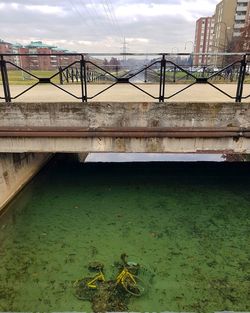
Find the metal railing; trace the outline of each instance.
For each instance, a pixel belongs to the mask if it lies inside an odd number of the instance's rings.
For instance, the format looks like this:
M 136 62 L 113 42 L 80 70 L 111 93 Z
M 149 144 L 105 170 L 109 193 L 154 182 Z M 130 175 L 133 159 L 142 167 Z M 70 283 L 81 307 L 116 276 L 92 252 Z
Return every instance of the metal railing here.
M 128 84 L 155 100 L 160 102 L 164 102 L 180 93 L 197 84 L 203 85 L 206 84 L 212 87 L 229 98 L 239 102 L 250 97 L 250 94 L 243 96 L 243 87 L 245 82 L 245 78 L 248 73 L 249 65 L 249 54 L 237 53 L 216 54 L 216 57 L 220 56 L 223 58 L 234 56 L 235 59 L 227 65 L 215 71 L 206 65 L 200 67 L 201 71 L 191 65 L 181 65 L 176 62 L 176 58 L 187 57 L 193 58 L 196 54 L 180 53 L 175 54 L 171 53 L 147 54 L 147 58 L 151 55 L 157 58 L 138 68 L 136 67 L 127 69 L 123 68 L 119 73 L 118 65 L 113 66 L 113 71 L 103 64 L 101 57 L 109 57 L 113 56 L 126 57 L 145 57 L 145 54 L 91 54 L 92 59 L 88 54 L 72 53 L 70 54 L 0 54 L 0 65 L 3 94 L 0 98 L 6 102 L 10 102 L 18 98 L 35 87 L 40 84 L 50 84 L 82 102 L 86 102 L 98 96 L 118 84 Z M 58 65 L 58 70 L 51 75 L 40 77 L 32 70 L 38 59 L 45 58 L 50 60 L 51 57 L 57 58 L 61 62 L 63 58 L 71 60 L 69 65 Z M 9 73 L 14 69 L 19 70 L 37 81 L 21 92 L 12 97 L 10 88 Z M 221 78 L 226 73 L 230 78 L 234 77 L 237 86 L 235 95 L 231 95 L 215 84 L 217 78 Z M 173 82 L 181 81 L 177 74 L 179 72 L 183 72 L 186 85 L 182 89 L 175 92 L 170 95 L 166 96 L 166 86 L 169 82 L 169 77 L 168 72 L 173 72 Z M 159 86 L 158 95 L 154 95 L 144 89 L 133 80 L 137 77 L 143 74 L 144 83 L 152 80 Z M 110 81 L 110 85 L 106 86 L 100 91 L 91 96 L 88 93 L 88 88 L 91 81 L 91 77 L 96 77 L 103 83 L 106 79 Z M 62 87 L 65 82 L 77 83 L 80 84 L 81 94 L 78 96 L 72 92 Z M 33 58 L 33 68 L 19 64 L 14 61 L 18 58 Z M 59 85 L 52 81 L 58 76 Z

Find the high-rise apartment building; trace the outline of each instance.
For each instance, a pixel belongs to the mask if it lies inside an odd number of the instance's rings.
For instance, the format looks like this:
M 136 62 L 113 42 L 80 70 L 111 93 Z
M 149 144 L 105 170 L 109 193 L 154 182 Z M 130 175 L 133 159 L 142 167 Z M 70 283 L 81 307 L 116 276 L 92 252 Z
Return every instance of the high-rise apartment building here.
M 211 52 L 213 41 L 214 18 L 215 17 L 200 17 L 196 22 L 196 28 L 194 46 L 194 53 L 199 53 L 199 56 L 198 54 L 194 56 L 193 63 L 195 66 L 208 65 L 210 62 L 210 57 L 205 53 Z
M 222 53 L 227 51 L 228 46 L 232 39 L 234 31 L 235 11 L 236 13 L 237 0 L 222 0 L 217 4 L 214 17 L 214 25 L 213 48 L 213 53 Z M 215 55 L 212 59 L 212 63 L 219 67 L 224 65 L 224 56 Z
M 200 55 L 201 56 L 195 55 L 194 60 L 194 65 L 201 65 L 212 64 L 218 67 L 223 67 L 225 58 L 220 54 L 227 51 L 233 38 L 234 40 L 241 35 L 244 29 L 250 22 L 250 0 L 221 0 L 217 5 L 213 17 L 202 17 L 196 21 L 195 45 L 194 52 L 197 53 L 206 53 L 211 52 L 215 55 L 208 56 Z
M 233 36 L 236 37 L 240 36 L 241 35 L 241 31 L 250 21 L 250 1 L 248 0 L 237 0 L 237 3 L 235 15 L 234 28 Z
M 246 25 L 249 25 L 250 23 L 250 0 L 249 0 L 248 5 L 248 7 L 246 17 Z

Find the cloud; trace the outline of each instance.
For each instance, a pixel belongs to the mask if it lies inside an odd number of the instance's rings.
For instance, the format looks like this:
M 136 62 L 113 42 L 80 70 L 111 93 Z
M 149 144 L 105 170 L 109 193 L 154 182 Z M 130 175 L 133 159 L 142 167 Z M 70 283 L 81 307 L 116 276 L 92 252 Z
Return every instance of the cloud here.
M 169 52 L 176 47 L 180 52 L 184 50 L 185 42 L 194 41 L 195 21 L 202 16 L 212 15 L 218 0 L 142 0 L 72 0 L 14 0 L 1 0 L 0 8 L 1 14 L 0 24 L 2 40 L 25 43 L 31 40 L 37 40 L 48 41 L 71 50 L 82 52 L 121 52 L 123 37 L 127 38 L 129 52 Z M 193 45 L 188 45 L 190 50 Z
M 66 15 L 66 13 L 63 9 L 63 8 L 58 6 L 44 5 L 24 5 L 25 9 L 32 11 L 38 11 L 39 13 L 53 15 Z M 14 4 L 14 7 L 18 9 L 19 7 L 19 5 L 15 3 L 12 3 L 12 7 Z

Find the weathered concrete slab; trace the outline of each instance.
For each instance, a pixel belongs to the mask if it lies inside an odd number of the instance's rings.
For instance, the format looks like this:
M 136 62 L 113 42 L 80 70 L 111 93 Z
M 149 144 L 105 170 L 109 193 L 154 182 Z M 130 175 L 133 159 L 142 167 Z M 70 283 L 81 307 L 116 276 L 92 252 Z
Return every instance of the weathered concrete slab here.
M 207 103 L 187 102 L 173 103 L 133 102 L 93 102 L 87 103 L 65 102 L 63 103 L 0 103 L 0 126 L 9 127 L 17 127 L 22 126 L 31 127 L 36 126 L 53 127 L 89 127 L 93 128 L 100 127 L 230 127 L 250 127 L 250 103 L 243 103 L 239 104 L 226 102 L 224 103 Z
M 155 138 L 104 138 L 100 137 L 98 138 L 0 138 L 0 152 L 57 152 L 80 153 L 103 152 L 121 152 L 168 153 L 250 153 L 250 138 L 240 138 L 236 140 L 233 138 Z

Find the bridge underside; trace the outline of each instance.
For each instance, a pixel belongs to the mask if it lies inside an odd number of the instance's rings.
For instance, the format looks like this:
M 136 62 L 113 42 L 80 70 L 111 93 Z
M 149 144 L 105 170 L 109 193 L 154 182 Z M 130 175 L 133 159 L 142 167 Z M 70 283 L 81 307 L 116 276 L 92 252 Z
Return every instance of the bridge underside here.
M 111 102 L 103 103 L 93 102 L 88 103 L 16 103 L 0 104 L 0 152 L 83 152 L 128 152 L 173 153 L 250 153 L 250 103 L 239 104 L 231 103 L 131 103 Z
M 76 152 L 80 153 L 91 152 L 127 152 L 162 153 L 239 153 L 250 154 L 250 140 L 240 140 L 237 144 L 231 139 L 185 139 L 175 140 L 167 138 L 148 138 L 143 140 L 134 138 L 129 139 L 123 138 L 100 138 L 95 138 L 75 138 L 67 143 L 61 138 L 48 138 L 38 139 L 34 138 L 16 139 L 5 139 L 1 140 L 1 147 L 0 152 L 11 152 L 20 153 L 24 151 L 29 152 L 65 152 L 70 153 Z

